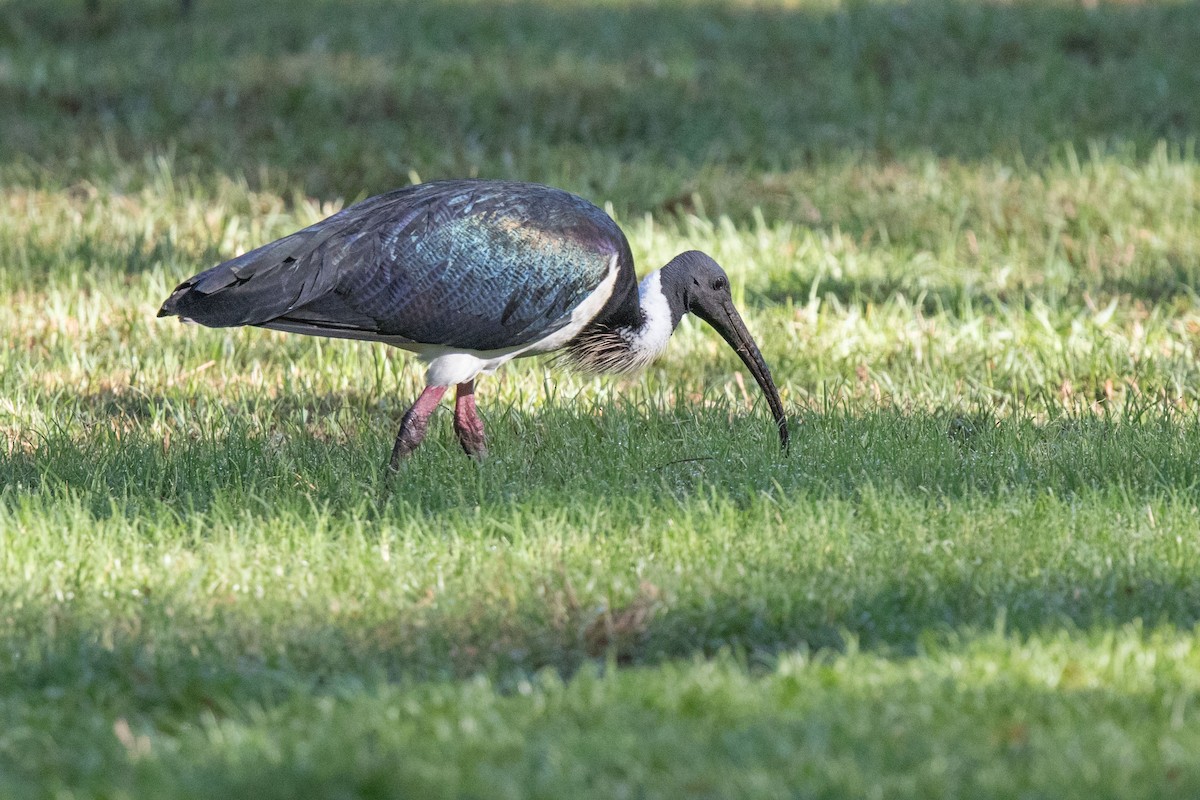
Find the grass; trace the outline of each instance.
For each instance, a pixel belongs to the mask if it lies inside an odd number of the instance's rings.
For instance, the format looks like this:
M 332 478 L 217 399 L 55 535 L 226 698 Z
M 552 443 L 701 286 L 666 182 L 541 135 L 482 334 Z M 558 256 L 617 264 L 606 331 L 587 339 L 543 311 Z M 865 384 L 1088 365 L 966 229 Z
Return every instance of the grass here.
M 174 2 L 0 3 L 0 332 L 0 750 L 0 795 L 16 797 L 1161 797 L 1199 794 L 1200 540 L 1198 226 L 1197 79 L 1187 48 L 1200 28 L 1195 4 L 845 3 L 306 4 L 198 2 L 185 20 Z M 401 412 L 420 387 L 420 367 L 380 348 L 258 331 L 196 329 L 153 318 L 170 287 L 205 266 L 320 218 L 353 199 L 416 179 L 468 174 L 551 181 L 613 208 L 644 271 L 693 246 L 722 261 L 794 419 L 793 453 L 785 458 L 735 356 L 704 326 L 686 322 L 660 363 L 634 379 L 591 379 L 535 363 L 515 363 L 479 388 L 492 454 L 479 466 L 462 457 L 442 411 L 427 442 L 396 481 L 381 472 Z

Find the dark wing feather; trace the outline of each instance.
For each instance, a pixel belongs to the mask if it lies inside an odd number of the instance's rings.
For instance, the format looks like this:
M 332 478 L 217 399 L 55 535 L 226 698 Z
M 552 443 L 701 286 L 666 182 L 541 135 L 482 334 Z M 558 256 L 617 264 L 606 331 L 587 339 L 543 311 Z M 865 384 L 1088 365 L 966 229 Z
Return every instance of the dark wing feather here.
M 613 257 L 628 258 L 628 246 L 621 231 L 603 211 L 572 194 L 534 184 L 481 181 L 446 181 L 419 185 L 366 200 L 308 228 L 212 268 L 182 283 L 164 304 L 159 316 L 174 314 L 211 326 L 254 325 L 324 335 L 441 345 L 474 350 L 491 350 L 524 345 L 544 337 L 566 324 L 573 309 L 605 280 Z M 622 277 L 633 268 L 623 263 Z

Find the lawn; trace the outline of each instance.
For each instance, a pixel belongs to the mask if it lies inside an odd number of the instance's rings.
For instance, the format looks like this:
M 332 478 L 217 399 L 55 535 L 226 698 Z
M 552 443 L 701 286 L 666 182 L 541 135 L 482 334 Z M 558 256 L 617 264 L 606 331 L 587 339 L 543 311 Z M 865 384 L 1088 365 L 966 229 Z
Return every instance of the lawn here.
M 1200 199 L 1199 4 L 1180 2 L 1074 3 L 967 0 L 692 2 L 196 2 L 185 17 L 175 0 L 0 4 L 0 413 L 0 796 L 19 798 L 303 797 L 642 798 L 1182 797 L 1200 795 Z M 608 206 L 626 231 L 642 273 L 689 247 L 708 251 L 729 270 L 736 298 L 775 375 L 794 427 L 786 457 L 749 374 L 710 328 L 686 320 L 660 362 L 638 377 L 594 378 L 538 361 L 514 363 L 477 389 L 491 450 L 481 465 L 462 456 L 443 408 L 418 454 L 391 480 L 383 470 L 401 414 L 421 387 L 421 366 L 383 347 L 252 330 L 211 330 L 154 318 L 159 304 L 179 280 L 381 190 L 452 175 L 542 180 Z

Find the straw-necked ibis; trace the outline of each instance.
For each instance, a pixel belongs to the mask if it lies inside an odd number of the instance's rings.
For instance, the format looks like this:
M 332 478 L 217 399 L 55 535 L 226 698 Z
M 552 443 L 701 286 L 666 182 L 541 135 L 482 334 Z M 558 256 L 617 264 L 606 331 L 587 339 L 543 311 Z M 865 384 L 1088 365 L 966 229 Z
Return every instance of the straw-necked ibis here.
M 453 425 L 467 454 L 483 456 L 486 441 L 473 396 L 474 380 L 515 358 L 562 349 L 570 361 L 587 371 L 624 372 L 645 366 L 662 351 L 684 313 L 693 313 L 713 326 L 739 355 L 764 392 L 785 450 L 789 431 L 781 400 L 757 345 L 733 305 L 728 277 L 715 260 L 698 251 L 683 252 L 638 283 L 628 242 L 616 223 L 598 207 L 570 193 L 538 184 L 453 179 L 411 186 L 359 202 L 316 224 L 202 272 L 179 285 L 158 312 L 215 327 L 250 325 L 297 333 L 381 342 L 412 351 L 428 364 L 425 389 L 404 416 L 391 457 L 393 469 L 422 442 L 430 416 L 450 385 L 458 386 Z

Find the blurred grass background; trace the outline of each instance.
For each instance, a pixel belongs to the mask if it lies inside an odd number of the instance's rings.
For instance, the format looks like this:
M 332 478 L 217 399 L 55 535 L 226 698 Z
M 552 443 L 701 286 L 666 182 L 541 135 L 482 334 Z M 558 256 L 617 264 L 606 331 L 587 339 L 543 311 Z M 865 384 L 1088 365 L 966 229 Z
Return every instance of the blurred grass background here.
M 197 178 L 245 175 L 254 188 L 294 189 L 325 199 L 376 193 L 406 183 L 414 170 L 425 179 L 476 174 L 547 182 L 613 202 L 622 213 L 674 211 L 698 191 L 709 213 L 746 220 L 756 206 L 769 218 L 804 215 L 860 233 L 893 220 L 855 211 L 853 195 L 830 207 L 829 198 L 847 193 L 847 177 L 821 192 L 814 170 L 861 160 L 874 171 L 927 158 L 1039 167 L 1091 148 L 1141 161 L 1164 143 L 1170 153 L 1190 152 L 1200 112 L 1194 99 L 1200 86 L 1189 47 L 1200 32 L 1193 4 L 1183 2 L 1122 4 L 925 2 L 905 3 L 471 3 L 257 3 L 251 15 L 243 4 L 210 0 L 185 18 L 166 0 L 105 1 L 93 15 L 70 3 L 27 4 L 6 1 L 1 18 L 4 166 L 25 166 L 49 183 L 130 181 L 119 166 L 169 151 L 180 173 Z
M 1197 250 L 1200 244 L 1198 3 L 992 2 L 988 0 L 688 2 L 195 2 L 186 16 L 174 0 L 0 1 L 0 425 L 0 794 L 17 797 L 785 797 L 1164 797 L 1199 793 L 1200 594 Z M 641 377 L 596 380 L 521 362 L 479 386 L 493 454 L 479 467 L 463 459 L 442 417 L 397 485 L 380 474 L 400 414 L 420 386 L 420 367 L 376 347 L 257 331 L 195 329 L 153 317 L 178 280 L 384 189 L 452 175 L 537 180 L 567 188 L 611 209 L 628 234 L 642 273 L 695 246 L 722 261 L 794 418 L 794 452 L 783 460 L 734 356 L 702 326 L 685 323 L 662 360 Z

